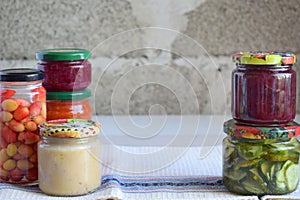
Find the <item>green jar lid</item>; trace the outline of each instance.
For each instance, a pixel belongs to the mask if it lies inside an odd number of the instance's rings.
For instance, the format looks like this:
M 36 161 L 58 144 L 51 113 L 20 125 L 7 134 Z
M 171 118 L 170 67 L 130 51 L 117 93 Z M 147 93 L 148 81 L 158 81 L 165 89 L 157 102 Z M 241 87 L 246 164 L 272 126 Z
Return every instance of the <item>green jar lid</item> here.
M 64 92 L 47 92 L 46 95 L 46 99 L 49 100 L 79 100 L 91 97 L 91 93 L 90 90 L 82 90 L 82 91 Z
M 83 49 L 71 48 L 56 48 L 54 49 L 48 49 L 40 50 L 36 52 L 36 58 L 37 60 L 54 61 L 64 61 L 81 60 L 85 60 L 91 57 L 91 52 L 87 50 Z
M 226 121 L 223 126 L 223 128 L 224 132 L 230 136 L 234 137 L 252 139 L 266 139 L 287 138 L 291 138 L 300 135 L 300 126 L 299 124 L 295 122 L 291 122 L 285 125 L 279 126 L 281 125 L 275 126 L 253 126 L 241 124 L 236 121 L 233 119 Z
M 259 51 L 255 51 L 253 52 L 241 52 L 233 56 L 233 61 L 238 64 L 260 65 L 293 65 L 296 61 L 296 57 L 294 54 L 287 52 L 267 52 Z

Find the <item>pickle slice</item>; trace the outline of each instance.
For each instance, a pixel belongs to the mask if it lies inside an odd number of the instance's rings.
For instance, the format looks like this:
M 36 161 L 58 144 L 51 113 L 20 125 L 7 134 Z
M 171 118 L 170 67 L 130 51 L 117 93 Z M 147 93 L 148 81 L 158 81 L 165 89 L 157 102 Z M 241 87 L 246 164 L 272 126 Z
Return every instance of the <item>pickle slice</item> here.
M 299 168 L 298 164 L 290 164 L 285 171 L 285 173 L 284 173 L 287 184 L 287 186 L 289 190 L 290 191 L 295 190 L 298 184 L 298 180 L 299 178 L 298 176 L 299 172 Z
M 259 156 L 263 155 L 264 151 L 263 153 L 263 148 L 260 144 L 260 146 L 256 145 L 256 146 L 249 144 L 243 143 L 239 145 L 239 147 L 238 152 L 241 157 L 246 160 L 252 160 L 259 157 Z
M 264 192 L 265 191 L 267 190 L 266 184 L 267 185 L 264 180 L 261 176 L 257 168 L 254 168 L 249 171 L 253 174 L 252 175 L 253 180 L 255 180 L 261 188 Z
M 281 170 L 277 172 L 276 173 L 275 177 L 276 175 L 276 183 L 279 182 L 283 182 L 284 184 L 285 180 L 285 174 L 283 170 Z
M 232 156 L 230 155 L 236 150 L 232 147 L 226 147 L 225 152 L 225 158 L 228 159 Z
M 286 192 L 286 180 L 284 175 L 284 171 L 283 170 L 279 170 L 281 171 L 276 172 L 275 178 L 276 184 L 276 188 L 277 192 L 284 193 Z
M 256 159 L 252 160 L 246 160 L 240 161 L 238 165 L 237 164 L 236 169 L 248 167 L 254 167 L 262 160 L 260 159 Z
M 246 172 L 242 172 L 237 170 L 228 170 L 224 172 L 224 176 L 227 176 L 229 179 L 237 181 L 243 179 L 245 176 L 246 178 L 247 173 Z
M 269 180 L 271 179 L 270 170 L 271 172 L 272 163 L 270 162 L 263 162 L 261 165 L 261 171 L 265 177 Z
M 257 185 L 257 181 L 256 181 L 251 177 L 249 176 L 243 180 L 242 183 L 241 183 L 245 190 L 252 194 L 261 194 L 265 193 L 263 189 Z
M 239 194 L 248 194 L 248 193 L 242 186 L 238 181 L 231 180 L 231 179 L 225 176 L 223 179 L 224 184 L 228 190 Z

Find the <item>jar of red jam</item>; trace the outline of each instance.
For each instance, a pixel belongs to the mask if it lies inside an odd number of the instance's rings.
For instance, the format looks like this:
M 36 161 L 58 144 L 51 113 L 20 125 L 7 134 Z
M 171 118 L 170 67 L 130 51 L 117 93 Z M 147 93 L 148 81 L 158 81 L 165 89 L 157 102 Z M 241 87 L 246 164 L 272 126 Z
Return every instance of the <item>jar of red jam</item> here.
M 249 52 L 245 53 L 240 53 L 233 56 L 233 59 L 236 64 L 236 68 L 232 73 L 232 114 L 234 119 L 241 123 L 252 124 L 263 124 L 267 125 L 276 124 L 285 124 L 292 121 L 295 117 L 296 107 L 296 73 L 292 68 L 292 67 L 296 60 L 295 55 L 287 52 Z
M 38 131 L 38 125 L 42 124 L 46 119 L 46 90 L 42 87 L 42 82 L 44 75 L 42 71 L 34 69 L 24 68 L 17 68 L 15 69 L 8 69 L 0 71 L 0 89 L 1 93 L 0 118 L 0 181 L 9 183 L 25 185 L 37 183 L 38 176 L 37 143 L 41 140 Z
M 82 90 L 84 91 L 64 92 L 47 92 L 47 120 L 64 119 L 68 118 L 87 119 L 92 119 L 92 109 L 90 103 L 91 92 L 88 90 Z
M 58 49 L 47 49 L 36 52 L 36 58 L 38 61 L 37 68 L 43 71 L 45 75 L 44 79 L 43 84 L 47 91 L 73 91 L 84 90 L 90 85 L 91 81 L 91 64 L 88 60 L 91 56 L 91 52 L 87 50 L 82 49 L 66 48 L 62 48 Z

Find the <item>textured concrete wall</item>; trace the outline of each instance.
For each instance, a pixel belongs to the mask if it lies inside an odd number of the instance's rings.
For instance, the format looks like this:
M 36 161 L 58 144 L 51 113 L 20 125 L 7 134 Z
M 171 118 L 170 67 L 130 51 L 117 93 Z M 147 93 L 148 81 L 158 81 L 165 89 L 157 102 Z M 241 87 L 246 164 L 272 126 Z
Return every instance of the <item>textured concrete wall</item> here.
M 90 49 L 94 55 L 91 61 L 93 65 L 93 81 L 90 87 L 94 95 L 92 99 L 95 113 L 100 114 L 166 114 L 217 114 L 230 113 L 230 76 L 234 66 L 231 62 L 231 55 L 236 52 L 250 50 L 272 50 L 291 51 L 300 55 L 299 23 L 300 15 L 300 0 L 263 0 L 259 1 L 251 0 L 244 1 L 240 0 L 165 0 L 161 1 L 147 0 L 129 0 L 125 1 L 93 0 L 82 1 L 78 0 L 33 0 L 29 1 L 17 0 L 1 0 L 0 5 L 0 68 L 19 67 L 35 67 L 34 52 L 39 49 L 58 47 L 76 47 Z

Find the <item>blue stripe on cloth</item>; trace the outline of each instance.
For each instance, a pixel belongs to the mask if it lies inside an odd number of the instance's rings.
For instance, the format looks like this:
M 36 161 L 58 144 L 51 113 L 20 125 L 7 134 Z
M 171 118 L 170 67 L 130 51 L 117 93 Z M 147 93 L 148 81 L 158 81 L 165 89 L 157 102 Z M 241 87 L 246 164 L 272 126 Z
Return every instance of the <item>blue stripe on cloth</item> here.
M 103 190 L 110 188 L 116 188 L 120 189 L 123 193 L 140 193 L 163 192 L 177 193 L 188 192 L 220 192 L 227 191 L 224 186 L 222 181 L 222 177 L 181 177 L 183 176 L 176 177 L 172 176 L 168 177 L 162 177 L 140 176 L 126 176 L 118 175 L 112 174 L 114 175 L 106 175 L 102 177 L 102 183 L 96 192 L 100 192 Z M 19 190 L 29 192 L 38 193 L 42 193 L 37 185 L 33 186 L 18 186 L 5 183 L 0 183 L 0 190 Z
M 172 177 L 164 177 L 130 176 L 111 175 L 107 175 L 102 178 L 102 184 L 100 190 L 108 188 L 118 188 L 125 192 L 129 193 L 133 192 L 146 193 L 163 191 L 166 192 L 197 192 L 204 191 L 202 192 L 208 191 L 212 192 L 213 191 L 218 192 L 223 191 L 227 191 L 224 186 L 222 181 L 222 177 Z

